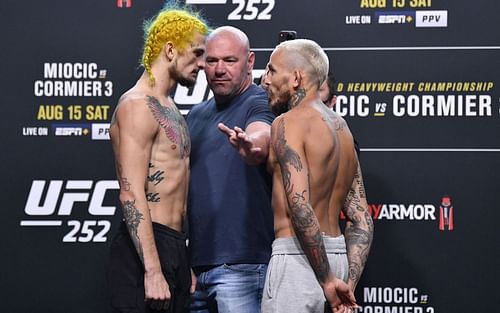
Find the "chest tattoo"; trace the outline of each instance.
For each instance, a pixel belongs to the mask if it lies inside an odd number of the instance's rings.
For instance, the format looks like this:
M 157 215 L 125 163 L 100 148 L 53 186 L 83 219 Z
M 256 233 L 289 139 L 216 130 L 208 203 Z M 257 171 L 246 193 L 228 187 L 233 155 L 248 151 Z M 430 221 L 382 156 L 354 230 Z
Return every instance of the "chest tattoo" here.
M 168 107 L 162 106 L 156 98 L 152 96 L 148 96 L 147 104 L 151 111 L 155 119 L 164 130 L 167 137 L 170 141 L 179 147 L 181 158 L 186 158 L 190 153 L 191 145 L 186 122 L 184 118 L 176 107 Z M 172 144 L 172 148 L 175 149 L 175 148 Z

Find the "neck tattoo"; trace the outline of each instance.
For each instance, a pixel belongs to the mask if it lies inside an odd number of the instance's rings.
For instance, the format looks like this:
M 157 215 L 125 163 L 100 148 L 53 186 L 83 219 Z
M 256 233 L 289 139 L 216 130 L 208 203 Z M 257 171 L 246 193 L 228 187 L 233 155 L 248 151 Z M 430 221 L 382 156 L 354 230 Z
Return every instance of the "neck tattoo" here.
M 306 92 L 304 88 L 299 88 L 293 96 L 292 94 L 292 97 L 290 101 L 290 109 L 296 106 L 305 98 L 306 94 Z

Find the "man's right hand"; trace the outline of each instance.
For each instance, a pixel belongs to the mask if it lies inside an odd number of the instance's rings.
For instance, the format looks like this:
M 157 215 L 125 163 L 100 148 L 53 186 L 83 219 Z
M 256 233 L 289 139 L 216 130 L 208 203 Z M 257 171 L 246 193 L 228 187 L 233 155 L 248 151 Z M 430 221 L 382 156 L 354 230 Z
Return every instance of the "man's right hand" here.
M 331 312 L 336 313 L 343 313 L 352 312 L 357 306 L 356 302 L 355 297 L 351 289 L 345 282 L 338 278 L 334 278 L 332 282 L 324 285 L 323 290 L 328 303 L 331 308 Z
M 193 294 L 195 293 L 196 289 L 197 279 L 195 274 L 192 268 L 191 270 L 191 280 L 192 280 L 191 284 L 190 293 Z
M 152 309 L 159 310 L 166 310 L 169 305 L 171 297 L 169 286 L 163 274 L 160 269 L 160 271 L 146 272 L 144 277 L 145 295 L 145 301 L 149 304 Z

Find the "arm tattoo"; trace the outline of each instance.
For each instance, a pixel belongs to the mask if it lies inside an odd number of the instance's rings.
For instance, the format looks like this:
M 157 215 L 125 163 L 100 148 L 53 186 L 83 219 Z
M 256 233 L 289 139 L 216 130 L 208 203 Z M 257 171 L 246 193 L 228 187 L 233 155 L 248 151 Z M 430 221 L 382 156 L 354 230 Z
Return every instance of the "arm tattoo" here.
M 188 134 L 187 125 L 185 120 L 176 107 L 163 107 L 156 98 L 152 96 L 147 96 L 147 104 L 156 120 L 164 130 L 169 140 L 180 147 L 181 158 L 186 158 L 190 153 L 190 139 Z
M 287 146 L 285 136 L 284 137 L 285 130 L 284 123 L 284 119 L 278 120 L 277 133 L 276 139 L 274 144 L 277 156 L 279 160 L 282 173 L 285 190 L 287 194 L 291 193 L 292 186 L 290 186 L 290 179 L 291 173 L 287 163 L 291 165 L 299 173 L 302 169 L 302 164 L 300 158 L 295 151 L 294 151 Z
M 359 168 L 354 177 L 354 181 L 358 184 L 356 190 L 351 188 L 348 193 L 345 200 L 344 205 L 345 208 L 353 208 L 358 211 L 362 211 L 361 212 L 365 210 L 362 205 L 362 199 L 366 199 L 363 182 L 359 172 Z
M 353 286 L 356 286 L 360 278 L 362 272 L 365 266 L 373 237 L 373 233 L 374 227 L 373 222 L 366 205 L 366 197 L 364 189 L 363 182 L 359 165 L 354 180 L 356 188 L 350 190 L 343 208 L 348 221 L 345 231 L 346 235 L 346 241 L 349 264 L 349 279 L 353 281 Z
M 126 177 L 122 177 L 122 167 L 120 163 L 118 162 L 116 163 L 118 179 L 119 185 L 121 190 L 125 191 L 129 191 L 130 189 L 131 184 L 129 183 L 127 178 Z
M 302 162 L 298 153 L 289 147 L 285 138 L 285 132 L 284 119 L 277 120 L 277 134 L 274 142 L 274 146 L 281 170 L 284 188 L 287 196 L 290 214 L 295 233 L 302 247 L 317 278 L 320 282 L 324 282 L 327 278 L 330 272 L 330 268 L 317 218 L 313 209 L 306 198 L 307 190 L 296 191 L 291 181 L 291 171 L 301 172 L 303 168 Z
M 301 245 L 318 280 L 318 281 L 323 282 L 327 279 L 330 272 L 330 268 L 318 222 L 312 207 L 300 197 L 293 197 L 297 200 L 290 203 L 290 208 L 292 223 L 297 237 Z
M 138 234 L 138 228 L 142 220 L 144 220 L 143 215 L 135 206 L 135 200 L 128 200 L 123 203 L 123 214 L 132 240 L 136 248 L 140 258 L 142 262 L 144 262 L 142 245 L 141 245 Z
M 119 179 L 119 183 L 120 187 L 123 191 L 130 191 L 130 188 L 131 184 L 129 183 L 127 178 L 123 177 Z

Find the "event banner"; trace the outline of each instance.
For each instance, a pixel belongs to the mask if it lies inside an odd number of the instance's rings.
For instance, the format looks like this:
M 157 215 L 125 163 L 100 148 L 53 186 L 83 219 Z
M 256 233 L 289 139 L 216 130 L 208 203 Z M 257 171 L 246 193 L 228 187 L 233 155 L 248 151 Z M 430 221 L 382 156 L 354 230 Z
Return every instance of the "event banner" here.
M 496 201 L 500 169 L 500 45 L 499 2 L 482 0 L 315 0 L 185 0 L 187 4 L 200 11 L 212 27 L 230 25 L 243 29 L 257 57 L 252 77 L 258 83 L 282 30 L 296 31 L 298 38 L 312 39 L 320 44 L 330 59 L 330 71 L 337 79 L 335 112 L 345 118 L 361 149 L 360 158 L 370 210 L 375 226 L 374 240 L 365 271 L 355 293 L 360 313 L 434 313 L 496 311 L 498 306 L 495 296 L 500 240 L 495 230 L 500 214 Z M 2 272 L 0 279 L 3 296 L 0 311 L 12 313 L 42 312 L 103 313 L 111 311 L 106 276 L 110 244 L 122 218 L 109 131 L 111 117 L 121 94 L 131 87 L 143 72 L 140 62 L 143 38 L 142 24 L 164 6 L 164 0 L 5 1 L 0 11 L 2 40 L 0 109 L 3 117 L 1 167 L 3 182 L 4 214 Z M 176 87 L 171 96 L 183 114 L 212 95 L 204 73 L 200 71 L 194 88 Z

